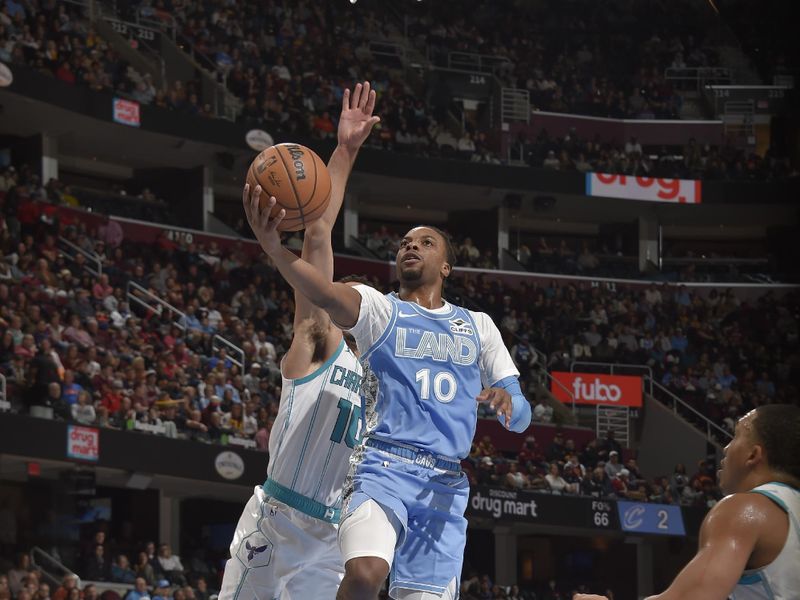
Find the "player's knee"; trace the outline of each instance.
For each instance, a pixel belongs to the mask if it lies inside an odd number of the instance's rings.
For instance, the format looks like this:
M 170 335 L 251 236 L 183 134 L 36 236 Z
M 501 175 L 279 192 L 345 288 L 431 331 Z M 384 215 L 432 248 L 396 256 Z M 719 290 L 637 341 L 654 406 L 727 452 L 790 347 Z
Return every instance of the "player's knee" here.
M 345 579 L 348 585 L 348 589 L 356 594 L 356 597 L 375 597 L 379 592 L 383 583 L 386 579 L 389 573 L 389 566 L 385 560 L 375 557 L 360 557 L 349 560 L 345 565 Z

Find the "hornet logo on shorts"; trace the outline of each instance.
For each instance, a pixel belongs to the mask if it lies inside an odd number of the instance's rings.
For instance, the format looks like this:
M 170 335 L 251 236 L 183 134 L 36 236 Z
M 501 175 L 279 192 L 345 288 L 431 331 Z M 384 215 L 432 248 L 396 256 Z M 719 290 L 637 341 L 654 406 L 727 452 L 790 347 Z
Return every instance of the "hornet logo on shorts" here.
M 459 333 L 469 335 L 473 335 L 473 330 L 471 324 L 460 317 L 453 319 L 449 320 L 451 332 L 455 333 Z
M 269 547 L 269 543 L 262 546 L 253 546 L 248 542 L 246 544 L 246 548 L 248 552 L 248 561 L 252 561 L 255 555 L 263 552 Z
M 236 554 L 240 563 L 250 569 L 255 569 L 269 566 L 271 562 L 273 550 L 273 545 L 267 537 L 260 531 L 255 531 L 239 544 Z

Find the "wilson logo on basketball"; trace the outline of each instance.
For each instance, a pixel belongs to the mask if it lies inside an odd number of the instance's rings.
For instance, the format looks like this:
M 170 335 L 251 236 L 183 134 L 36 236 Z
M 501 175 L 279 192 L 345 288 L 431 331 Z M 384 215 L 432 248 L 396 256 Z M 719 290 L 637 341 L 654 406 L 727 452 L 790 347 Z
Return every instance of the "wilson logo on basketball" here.
M 304 153 L 298 145 L 287 145 L 286 147 L 292 159 L 296 174 L 296 180 L 302 180 L 306 178 L 304 164 L 302 160 Z
M 616 405 L 634 407 L 640 407 L 642 403 L 642 395 L 641 378 L 634 376 L 617 376 L 582 373 L 552 372 L 551 392 L 559 400 L 567 404 L 571 404 L 574 398 L 575 404 L 602 405 Z

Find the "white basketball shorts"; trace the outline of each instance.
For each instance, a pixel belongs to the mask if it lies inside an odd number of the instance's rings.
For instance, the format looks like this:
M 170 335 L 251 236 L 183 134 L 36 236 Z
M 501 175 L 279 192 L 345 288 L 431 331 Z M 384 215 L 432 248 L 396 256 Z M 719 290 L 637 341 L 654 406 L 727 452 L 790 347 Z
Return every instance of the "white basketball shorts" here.
M 256 487 L 238 522 L 230 549 L 231 558 L 227 561 L 219 600 L 334 600 L 345 571 L 337 541 L 337 526 L 313 518 L 267 496 L 260 485 Z

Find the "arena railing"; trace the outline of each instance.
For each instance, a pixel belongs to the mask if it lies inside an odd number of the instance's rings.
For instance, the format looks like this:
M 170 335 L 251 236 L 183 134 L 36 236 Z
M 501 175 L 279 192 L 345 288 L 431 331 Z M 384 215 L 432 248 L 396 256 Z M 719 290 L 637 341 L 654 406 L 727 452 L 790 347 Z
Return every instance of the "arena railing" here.
M 79 590 L 81 586 L 81 580 L 79 576 L 64 565 L 56 558 L 38 546 L 34 546 L 30 552 L 30 556 L 32 565 L 39 570 L 42 574 L 53 586 L 57 587 L 61 585 L 63 577 L 67 575 L 71 575 L 77 579 L 78 586 Z
M 650 392 L 652 397 L 671 408 L 674 414 L 680 416 L 699 429 L 705 428 L 706 439 L 710 442 L 716 445 L 724 445 L 733 438 L 732 434 L 718 425 L 705 416 L 658 382 L 653 381 L 651 376 L 651 391 L 654 387 L 660 393 L 657 395 Z
M 103 272 L 103 268 L 102 261 L 97 254 L 87 251 L 71 242 L 62 236 L 59 235 L 58 242 L 73 252 L 84 256 L 89 263 L 89 264 L 84 265 L 84 269 L 95 277 L 99 277 Z M 62 250 L 62 254 L 69 260 L 73 262 L 75 261 L 74 254 Z
M 178 316 L 177 320 L 173 317 L 173 323 L 183 331 L 186 331 L 185 319 L 187 314 L 164 300 L 154 293 L 133 281 L 129 281 L 126 294 L 129 302 L 137 305 L 160 316 L 166 310 Z M 219 334 L 214 334 L 212 338 L 212 351 L 216 353 L 224 346 L 227 352 L 233 352 L 235 356 L 227 356 L 238 368 L 243 371 L 246 365 L 246 359 L 244 350 Z
M 0 372 L 0 412 L 7 411 L 11 410 L 11 404 L 7 398 L 7 388 L 6 379 L 4 375 Z
M 730 84 L 733 79 L 733 70 L 726 67 L 669 67 L 665 69 L 664 77 L 667 81 L 678 82 L 686 82 L 692 85 L 699 94 L 707 84 Z

